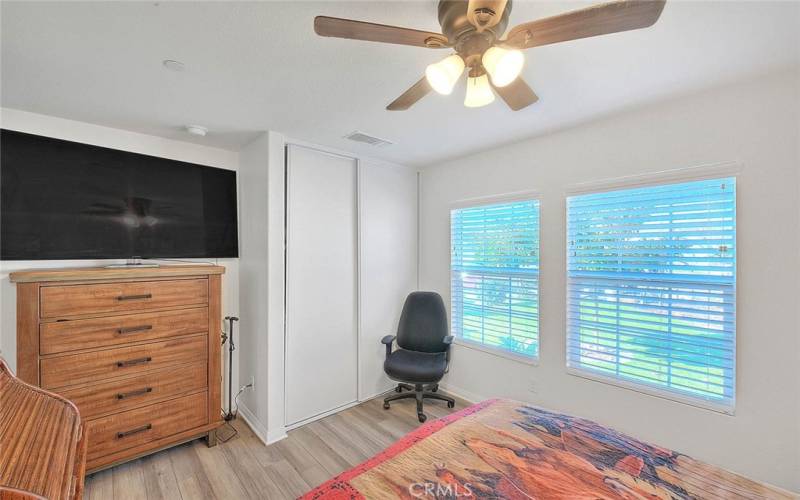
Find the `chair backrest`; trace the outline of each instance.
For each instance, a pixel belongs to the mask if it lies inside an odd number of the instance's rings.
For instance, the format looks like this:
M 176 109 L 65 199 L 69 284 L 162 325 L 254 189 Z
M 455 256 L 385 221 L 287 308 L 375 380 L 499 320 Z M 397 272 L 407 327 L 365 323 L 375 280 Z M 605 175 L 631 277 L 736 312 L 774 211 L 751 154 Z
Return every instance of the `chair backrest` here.
M 447 348 L 442 339 L 449 334 L 445 307 L 441 296 L 434 292 L 412 292 L 406 299 L 398 326 L 397 337 L 397 343 L 399 347 L 404 349 L 423 352 L 444 352 Z

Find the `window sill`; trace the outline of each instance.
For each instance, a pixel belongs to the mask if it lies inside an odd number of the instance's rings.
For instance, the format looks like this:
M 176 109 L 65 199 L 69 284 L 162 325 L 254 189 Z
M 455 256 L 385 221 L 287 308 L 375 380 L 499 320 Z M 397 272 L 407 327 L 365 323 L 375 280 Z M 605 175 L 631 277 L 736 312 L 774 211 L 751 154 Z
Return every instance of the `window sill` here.
M 454 344 L 460 346 L 510 360 L 523 364 L 534 366 L 539 366 L 539 357 L 530 357 L 490 347 L 458 337 L 455 337 Z
M 570 375 L 621 388 L 647 395 L 718 413 L 729 416 L 735 416 L 735 407 L 694 398 L 665 390 L 661 390 L 657 388 L 604 376 L 588 371 L 567 366 L 566 371 Z

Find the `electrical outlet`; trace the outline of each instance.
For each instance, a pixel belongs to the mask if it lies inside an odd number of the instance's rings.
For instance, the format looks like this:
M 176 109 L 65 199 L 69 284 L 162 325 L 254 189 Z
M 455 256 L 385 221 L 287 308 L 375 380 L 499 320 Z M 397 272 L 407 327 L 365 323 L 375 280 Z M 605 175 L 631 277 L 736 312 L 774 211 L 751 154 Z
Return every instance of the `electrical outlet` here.
M 255 389 L 255 380 L 254 376 L 251 376 L 249 385 L 251 390 L 254 391 Z
M 534 394 L 538 393 L 538 384 L 536 380 L 532 378 L 529 382 L 528 389 L 529 392 Z

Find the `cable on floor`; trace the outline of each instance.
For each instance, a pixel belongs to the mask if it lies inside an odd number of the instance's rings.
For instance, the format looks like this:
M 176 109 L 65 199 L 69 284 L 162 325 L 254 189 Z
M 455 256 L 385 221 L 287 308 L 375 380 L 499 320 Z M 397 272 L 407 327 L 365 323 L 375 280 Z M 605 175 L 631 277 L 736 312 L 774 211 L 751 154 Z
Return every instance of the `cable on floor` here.
M 238 431 L 229 421 L 234 420 L 238 417 L 238 399 L 241 394 L 248 388 L 252 386 L 252 384 L 248 384 L 241 387 L 234 398 L 234 408 L 229 410 L 232 416 L 230 420 L 226 420 L 223 426 L 229 428 L 232 432 L 229 436 L 222 438 L 218 429 L 217 433 L 217 439 L 222 443 L 226 443 L 238 435 Z

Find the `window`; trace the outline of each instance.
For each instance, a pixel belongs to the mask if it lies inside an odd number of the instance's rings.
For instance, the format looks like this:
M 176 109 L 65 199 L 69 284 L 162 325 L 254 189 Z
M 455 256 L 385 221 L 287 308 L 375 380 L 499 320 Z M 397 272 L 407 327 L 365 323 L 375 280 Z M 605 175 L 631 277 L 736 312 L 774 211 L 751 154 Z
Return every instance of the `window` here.
M 568 328 L 567 361 L 571 371 L 593 375 L 651 389 L 661 395 L 727 411 L 734 406 L 735 356 L 736 209 L 735 177 L 597 193 L 570 197 L 567 202 L 568 232 Z
M 539 200 L 527 200 L 457 209 L 451 211 L 451 306 L 453 335 L 467 343 L 476 343 L 480 346 L 529 359 L 538 357 L 538 344 L 539 218 Z

